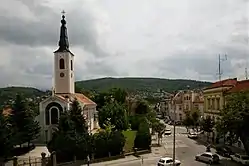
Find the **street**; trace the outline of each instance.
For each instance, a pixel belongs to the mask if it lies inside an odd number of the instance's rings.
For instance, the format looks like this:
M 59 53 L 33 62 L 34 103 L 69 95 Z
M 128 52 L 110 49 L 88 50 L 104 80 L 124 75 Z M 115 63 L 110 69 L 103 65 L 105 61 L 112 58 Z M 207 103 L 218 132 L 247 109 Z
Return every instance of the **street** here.
M 176 129 L 176 159 L 180 160 L 181 162 L 181 166 L 207 166 L 207 164 L 201 162 L 195 161 L 195 156 L 200 153 L 205 152 L 206 148 L 206 147 L 187 137 L 186 128 L 184 127 L 177 126 Z M 116 166 L 141 166 L 139 165 L 148 166 L 156 166 L 157 162 L 160 158 L 160 156 L 166 156 L 170 157 L 172 156 L 173 148 L 173 126 L 166 125 L 169 129 L 170 127 L 172 131 L 172 135 L 164 136 L 162 142 L 162 147 L 159 148 L 155 148 L 155 151 L 160 151 L 164 150 L 164 155 L 162 155 L 156 152 L 152 152 L 152 154 L 149 154 L 143 155 L 143 165 L 142 163 L 142 159 L 133 157 L 135 158 L 130 157 L 130 159 L 124 159 L 112 161 L 93 164 L 90 165 L 95 166 L 105 166 L 109 165 Z M 220 157 L 221 161 L 219 165 L 224 166 L 238 166 L 240 165 L 236 163 L 224 158 Z M 212 152 L 215 152 L 215 149 L 211 149 Z

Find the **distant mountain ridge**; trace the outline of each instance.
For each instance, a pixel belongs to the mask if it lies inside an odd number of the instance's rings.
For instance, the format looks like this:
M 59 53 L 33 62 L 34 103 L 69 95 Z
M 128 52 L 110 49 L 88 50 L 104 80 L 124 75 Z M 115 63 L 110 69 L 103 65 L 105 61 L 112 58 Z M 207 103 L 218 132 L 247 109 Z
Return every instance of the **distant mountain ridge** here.
M 210 85 L 212 82 L 205 82 L 193 80 L 178 79 L 174 80 L 172 79 L 150 78 L 129 77 L 119 78 L 114 78 L 108 77 L 104 78 L 81 81 L 77 81 L 75 86 L 88 91 L 93 91 L 98 92 L 108 90 L 112 88 L 122 88 L 128 91 L 133 92 L 157 92 L 161 90 L 168 92 L 173 92 L 179 90 L 183 90 L 188 88 L 191 89 L 203 88 Z M 49 91 L 44 91 L 31 87 L 7 87 L 5 88 L 0 88 L 0 105 L 7 102 L 6 101 L 14 99 L 17 93 L 22 94 L 26 98 L 34 98 L 51 95 Z
M 206 82 L 193 80 L 177 79 L 172 79 L 152 78 L 130 77 L 119 78 L 105 77 L 107 78 L 102 78 L 83 81 L 78 81 L 76 82 L 76 86 L 78 86 L 87 90 L 102 91 L 107 90 L 111 88 L 121 88 L 125 89 L 129 91 L 147 91 L 154 92 L 159 90 L 163 90 L 168 92 L 172 92 L 174 91 L 188 89 L 186 88 L 192 89 L 203 88 L 210 85 L 212 83 L 210 82 Z

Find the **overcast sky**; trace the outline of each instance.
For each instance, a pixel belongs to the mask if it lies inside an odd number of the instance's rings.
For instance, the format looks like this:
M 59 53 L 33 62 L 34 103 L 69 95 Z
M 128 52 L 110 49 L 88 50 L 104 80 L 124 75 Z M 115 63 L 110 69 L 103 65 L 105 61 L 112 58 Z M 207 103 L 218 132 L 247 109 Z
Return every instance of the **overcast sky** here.
M 79 80 L 103 77 L 107 76 L 112 77 L 132 76 L 195 79 L 213 81 L 218 80 L 218 54 L 227 54 L 227 60 L 222 62 L 223 78 L 233 77 L 244 78 L 249 54 L 248 42 L 249 22 L 249 2 L 245 0 L 69 0 L 1 0 L 0 11 L 0 87 L 12 85 L 22 85 L 43 88 L 50 88 L 52 83 L 53 53 L 58 47 L 61 11 L 65 9 L 69 37 L 70 49 L 75 55 L 76 78 Z

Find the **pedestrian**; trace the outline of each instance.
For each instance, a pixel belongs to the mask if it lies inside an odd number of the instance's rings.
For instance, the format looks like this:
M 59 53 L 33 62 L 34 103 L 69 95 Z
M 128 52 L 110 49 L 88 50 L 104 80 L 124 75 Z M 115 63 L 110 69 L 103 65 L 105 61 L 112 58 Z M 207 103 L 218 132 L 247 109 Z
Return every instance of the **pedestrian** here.
M 87 166 L 91 165 L 90 164 L 90 158 L 88 154 L 87 159 Z

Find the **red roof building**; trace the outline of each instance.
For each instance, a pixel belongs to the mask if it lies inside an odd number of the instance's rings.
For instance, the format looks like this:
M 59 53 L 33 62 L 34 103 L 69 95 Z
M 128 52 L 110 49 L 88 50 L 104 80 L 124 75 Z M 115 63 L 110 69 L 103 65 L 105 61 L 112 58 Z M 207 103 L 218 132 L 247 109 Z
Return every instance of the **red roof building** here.
M 228 93 L 232 93 L 244 91 L 248 91 L 249 89 L 249 80 L 243 80 L 241 81 L 237 81 L 236 85 L 228 91 L 226 92 Z

